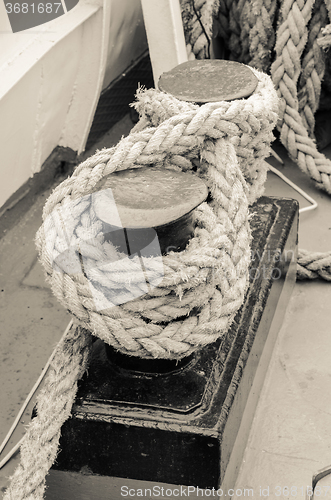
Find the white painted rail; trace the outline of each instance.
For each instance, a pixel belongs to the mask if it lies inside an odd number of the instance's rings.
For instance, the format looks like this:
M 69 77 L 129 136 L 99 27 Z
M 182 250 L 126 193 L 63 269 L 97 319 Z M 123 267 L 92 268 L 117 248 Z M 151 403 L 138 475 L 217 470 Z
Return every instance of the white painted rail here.
M 187 54 L 183 30 L 179 0 L 142 0 L 143 13 L 148 42 L 152 66 L 155 85 L 157 88 L 157 83 L 161 74 L 170 70 L 179 64 L 187 61 Z

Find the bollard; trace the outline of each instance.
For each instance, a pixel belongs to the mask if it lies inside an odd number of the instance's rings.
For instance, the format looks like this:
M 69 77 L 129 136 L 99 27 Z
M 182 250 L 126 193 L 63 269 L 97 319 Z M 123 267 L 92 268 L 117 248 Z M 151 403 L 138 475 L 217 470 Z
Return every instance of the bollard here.
M 104 223 L 103 231 L 106 236 L 106 240 L 111 241 L 119 250 L 130 256 L 142 252 L 146 257 L 151 255 L 157 258 L 159 253 L 164 255 L 171 251 L 180 251 L 184 249 L 192 236 L 194 231 L 193 212 L 208 196 L 208 189 L 201 179 L 191 174 L 151 167 L 139 168 L 115 173 L 103 179 L 95 187 L 94 192 L 105 192 L 106 196 L 96 198 L 96 214 Z M 123 354 L 115 350 L 112 346 L 105 344 L 104 348 L 108 358 L 118 366 L 132 370 L 138 370 L 144 373 L 161 373 L 170 371 L 186 365 L 192 356 L 185 357 L 180 360 L 152 359 L 140 358 Z M 122 225 L 122 228 L 112 226 L 114 218 L 109 208 L 109 199 L 106 192 L 110 189 Z M 146 254 L 146 249 L 150 248 L 150 254 Z
M 172 70 L 161 75 L 159 82 L 159 89 L 164 92 L 171 94 L 178 99 L 199 104 L 214 102 L 225 101 L 249 97 L 257 87 L 258 81 L 256 77 L 249 67 L 236 61 L 214 60 L 196 60 L 183 63 Z
M 257 401 L 274 344 L 295 280 L 298 209 L 296 201 L 262 197 L 251 208 L 250 224 L 252 233 L 250 283 L 244 303 L 224 337 L 179 361 L 135 358 L 118 352 L 100 340 L 95 341 L 89 372 L 81 381 L 71 417 L 62 427 L 59 455 L 48 477 L 46 499 L 51 500 L 73 498 L 102 500 L 123 498 L 121 487 L 126 484 L 135 489 L 166 485 L 171 489 L 174 485 L 184 485 L 202 489 L 228 489 L 234 486 Z M 122 228 L 112 227 L 112 219 L 107 218 L 107 204 L 105 200 L 96 209 L 104 223 L 104 232 L 130 255 L 130 242 L 134 252 L 141 252 L 156 232 L 161 254 L 184 247 L 190 238 L 193 211 L 206 197 L 205 185 L 190 174 L 180 174 L 152 167 L 140 172 L 131 170 L 114 174 L 96 187 L 96 192 L 119 189 L 116 204 L 126 221 Z M 193 61 L 179 66 L 160 78 L 160 89 L 180 99 L 198 103 L 244 98 L 253 92 L 258 81 L 247 66 L 228 61 Z M 166 194 L 154 197 L 160 204 L 160 215 L 170 214 L 160 225 L 147 196 L 166 192 L 171 184 L 169 178 L 179 189 L 170 189 L 174 197 Z M 121 200 L 121 177 L 131 176 L 133 189 Z M 198 181 L 200 197 L 196 197 L 197 187 L 188 188 Z M 155 233 L 147 237 L 146 228 L 151 228 Z M 141 227 L 141 220 L 146 221 L 146 227 Z M 148 175 L 155 176 L 146 181 Z

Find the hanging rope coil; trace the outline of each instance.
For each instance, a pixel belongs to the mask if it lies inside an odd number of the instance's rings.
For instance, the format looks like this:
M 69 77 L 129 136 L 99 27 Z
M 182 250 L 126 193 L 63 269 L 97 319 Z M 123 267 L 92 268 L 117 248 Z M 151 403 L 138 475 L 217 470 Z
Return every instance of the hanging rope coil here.
M 314 180 L 315 185 L 331 194 L 331 161 L 317 151 L 315 144 L 309 136 L 300 116 L 298 109 L 297 84 L 301 69 L 300 59 L 308 37 L 307 24 L 310 18 L 313 4 L 312 0 L 304 2 L 284 2 L 282 9 L 281 22 L 277 34 L 276 49 L 276 59 L 271 68 L 272 78 L 281 100 L 281 108 L 279 128 L 281 133 L 281 140 L 288 151 L 291 158 L 296 161 L 300 168 Z
M 230 58 L 239 62 L 242 62 L 243 56 L 242 58 L 243 51 L 242 46 L 241 23 L 241 12 L 245 2 L 245 0 L 232 0 L 231 4 L 229 7 L 229 24 L 230 30 L 229 43 L 229 47 L 231 55 Z
M 37 404 L 38 414 L 29 426 L 21 452 L 21 460 L 3 500 L 41 500 L 44 494 L 45 476 L 56 457 L 61 426 L 70 414 L 76 391 L 77 381 L 88 367 L 92 332 L 122 352 L 143 357 L 181 358 L 201 346 L 213 341 L 227 329 L 242 301 L 247 284 L 250 234 L 247 219 L 247 208 L 262 192 L 266 172 L 262 160 L 268 155 L 272 129 L 277 119 L 277 99 L 271 84 L 266 77 L 259 74 L 259 90 L 243 104 L 238 101 L 204 106 L 198 108 L 151 91 L 139 95 L 137 106 L 144 118 L 134 132 L 112 149 L 99 152 L 78 167 L 72 177 L 61 184 L 53 193 L 45 206 L 44 223 L 37 236 L 40 257 L 55 295 L 75 316 L 77 322 L 59 347 Z M 195 213 L 196 231 L 187 249 L 178 254 L 170 254 L 163 259 L 164 276 L 159 286 L 146 296 L 100 311 L 95 304 L 106 282 L 122 293 L 133 271 L 119 265 L 116 275 L 104 272 L 103 264 L 116 256 L 113 248 L 103 240 L 100 221 L 96 218 L 91 190 L 102 177 L 118 170 L 153 164 L 194 171 L 207 181 L 213 200 L 210 204 L 203 204 Z M 312 115 L 319 97 L 319 87 L 323 72 L 322 66 L 318 69 L 317 44 L 327 49 L 330 44 L 328 31 L 317 39 L 317 26 L 310 37 L 305 27 L 310 20 L 313 2 L 284 0 L 280 24 L 277 35 L 276 56 L 272 72 L 282 103 L 282 140 L 292 156 L 304 171 L 310 174 L 318 186 L 330 193 L 330 165 L 323 155 L 319 154 L 311 138 L 313 126 Z M 244 60 L 265 71 L 270 64 L 275 14 L 274 2 L 252 2 L 252 10 L 245 8 L 245 0 L 228 0 L 219 17 L 224 34 L 229 39 L 230 59 Z M 217 10 L 218 2 L 201 0 L 183 14 L 188 50 L 197 57 L 206 57 L 212 33 L 211 19 Z M 330 254 L 309 255 L 302 251 L 299 257 L 299 271 L 302 276 L 330 278 Z M 325 22 L 325 12 L 319 19 L 315 9 L 310 25 L 319 26 Z M 69 212 L 74 214 L 68 227 L 61 216 Z M 302 55 L 306 71 L 300 80 L 300 62 Z M 300 96 L 289 80 L 299 85 Z M 140 282 L 137 278 L 134 284 L 140 294 Z M 81 257 L 86 265 L 81 273 Z M 308 48 L 303 52 L 308 37 Z
M 29 425 L 20 450 L 20 463 L 10 479 L 10 484 L 4 495 L 3 500 L 42 500 L 45 489 L 45 477 L 57 457 L 61 426 L 70 416 L 77 390 L 77 382 L 87 369 L 91 348 L 91 335 L 76 325 L 72 325 L 66 337 L 58 346 L 43 387 L 37 397 L 37 415 Z
M 301 74 L 299 79 L 298 92 L 299 107 L 298 110 L 310 138 L 314 139 L 315 118 L 314 116 L 320 102 L 321 84 L 325 70 L 325 58 L 318 44 L 318 37 L 323 27 L 326 26 L 328 17 L 326 8 L 324 4 L 323 0 L 316 0 L 313 10 L 312 17 L 308 25 L 308 37 L 307 44 L 303 53 L 301 68 Z
M 182 19 L 184 27 L 186 45 L 189 59 L 191 54 L 192 54 L 199 59 L 210 58 L 210 43 L 212 36 L 212 24 L 210 21 L 216 14 L 218 7 L 218 0 L 180 0 L 180 2 L 182 13 Z
M 214 36 L 218 36 L 223 40 L 225 52 L 230 60 L 243 62 L 263 71 L 271 73 L 281 104 L 278 126 L 281 133 L 280 137 L 290 156 L 299 166 L 301 170 L 310 176 L 317 187 L 331 194 L 331 161 L 318 151 L 314 140 L 315 114 L 319 107 L 322 89 L 323 105 L 330 107 L 330 66 L 331 25 L 327 24 L 331 18 L 331 3 L 321 0 L 283 0 L 279 3 L 272 0 L 220 0 L 217 15 L 205 20 L 205 30 L 211 30 L 215 26 Z M 324 259 L 317 253 L 316 261 L 303 260 L 298 266 L 298 279 L 319 277 L 328 280 L 328 275 L 323 266 Z M 185 31 L 199 21 L 192 16 L 190 26 L 184 24 Z M 188 0 L 182 0 L 182 7 L 187 4 Z M 191 33 L 185 32 L 185 36 L 188 40 Z M 329 252 L 322 254 L 328 260 Z M 203 9 L 203 0 L 198 5 Z M 314 267 L 314 272 L 310 272 L 309 267 Z

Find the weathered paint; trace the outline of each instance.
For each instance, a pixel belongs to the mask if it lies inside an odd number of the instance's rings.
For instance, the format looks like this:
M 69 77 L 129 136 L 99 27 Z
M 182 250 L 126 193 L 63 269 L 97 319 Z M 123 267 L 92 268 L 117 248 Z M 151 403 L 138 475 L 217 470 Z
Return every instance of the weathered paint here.
M 2 3 L 0 7 L 0 42 L 4 42 L 0 58 L 0 136 L 2 160 L 1 169 L 0 206 L 35 173 L 39 171 L 43 163 L 57 145 L 68 147 L 80 153 L 84 148 L 101 90 L 145 51 L 147 46 L 142 18 L 140 0 L 130 0 L 127 18 L 124 7 L 129 1 L 115 0 L 80 0 L 79 4 L 67 14 L 45 25 L 13 35 Z

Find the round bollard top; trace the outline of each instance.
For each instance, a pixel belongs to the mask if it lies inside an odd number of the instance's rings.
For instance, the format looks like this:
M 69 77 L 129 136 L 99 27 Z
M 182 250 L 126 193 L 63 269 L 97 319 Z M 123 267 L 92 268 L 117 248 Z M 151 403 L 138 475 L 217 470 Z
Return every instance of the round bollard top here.
M 115 172 L 103 178 L 95 187 L 92 192 L 99 192 L 94 198 L 94 208 L 98 218 L 111 225 L 116 225 L 114 218 L 114 211 L 109 208 L 115 205 L 121 222 L 121 226 L 127 228 L 150 228 L 172 223 L 190 212 L 204 201 L 208 195 L 208 188 L 202 180 L 193 174 L 155 167 L 144 167 Z
M 182 63 L 171 70 L 161 75 L 158 86 L 161 91 L 168 93 L 180 100 L 202 104 L 209 102 L 225 101 L 248 97 L 253 93 L 257 86 L 258 80 L 250 68 L 244 64 L 233 61 L 221 60 L 195 60 Z

